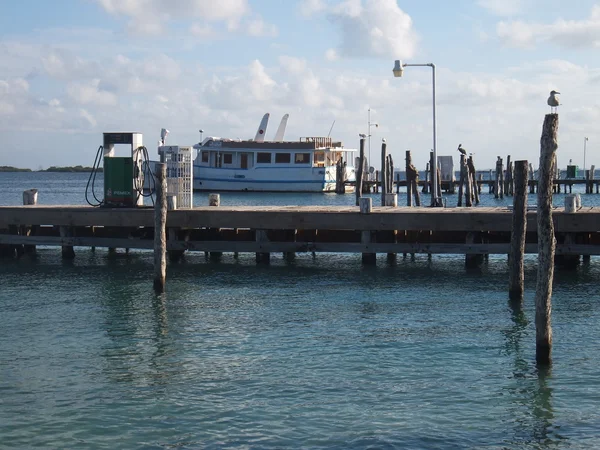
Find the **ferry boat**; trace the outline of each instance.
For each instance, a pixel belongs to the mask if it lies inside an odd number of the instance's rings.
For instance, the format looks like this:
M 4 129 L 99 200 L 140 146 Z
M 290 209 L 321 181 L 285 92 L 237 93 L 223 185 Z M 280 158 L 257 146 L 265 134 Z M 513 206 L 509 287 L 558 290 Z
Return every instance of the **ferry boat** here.
M 355 181 L 354 156 L 356 149 L 345 148 L 341 142 L 334 141 L 329 137 L 303 137 L 296 141 L 285 141 L 283 138 L 289 115 L 284 115 L 282 119 L 273 141 L 265 141 L 266 128 L 270 116 L 268 112 L 263 117 L 253 140 L 228 139 L 217 137 L 207 137 L 193 147 L 198 151 L 193 166 L 193 189 L 200 191 L 259 191 L 282 192 L 324 192 L 335 191 L 337 174 L 336 165 L 341 158 L 344 165 L 344 177 L 346 181 Z M 351 192 L 354 186 L 346 185 L 346 191 Z

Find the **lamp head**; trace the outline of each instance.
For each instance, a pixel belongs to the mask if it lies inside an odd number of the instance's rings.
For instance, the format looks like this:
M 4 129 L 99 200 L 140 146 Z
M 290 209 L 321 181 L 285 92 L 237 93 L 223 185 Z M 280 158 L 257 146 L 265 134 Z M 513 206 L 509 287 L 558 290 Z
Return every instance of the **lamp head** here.
M 395 64 L 393 70 L 394 77 L 402 77 L 403 75 L 403 65 L 401 60 L 395 60 Z

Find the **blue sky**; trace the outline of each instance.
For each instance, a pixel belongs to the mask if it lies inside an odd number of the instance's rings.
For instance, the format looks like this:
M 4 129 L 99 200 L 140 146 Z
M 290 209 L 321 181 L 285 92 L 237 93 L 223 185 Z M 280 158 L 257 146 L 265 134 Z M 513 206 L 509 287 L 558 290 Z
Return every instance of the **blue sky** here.
M 162 127 L 170 129 L 169 143 L 187 145 L 197 142 L 200 128 L 208 135 L 251 139 L 264 112 L 272 113 L 266 138 L 274 134 L 281 115 L 290 113 L 286 138 L 326 135 L 335 120 L 331 136 L 357 148 L 360 133 L 368 133 L 368 108 L 379 127 L 372 127 L 371 148 L 377 149 L 384 136 L 398 166 L 410 148 L 416 165 L 423 170 L 432 144 L 432 85 L 430 68 L 407 68 L 402 79 L 393 78 L 392 69 L 395 58 L 410 63 L 435 63 L 437 75 L 438 155 L 455 155 L 458 142 L 474 154 L 478 168 L 492 168 L 497 155 L 528 160 L 538 167 L 539 141 L 549 90 L 561 90 L 558 164 L 564 167 L 570 161 L 583 167 L 583 141 L 588 136 L 586 165 L 600 163 L 600 0 L 523 0 L 175 0 L 24 0 L 2 2 L 0 21 L 0 126 L 3 138 L 0 148 L 0 164 L 34 168 L 56 165 L 91 165 L 104 131 L 140 131 L 152 155 Z

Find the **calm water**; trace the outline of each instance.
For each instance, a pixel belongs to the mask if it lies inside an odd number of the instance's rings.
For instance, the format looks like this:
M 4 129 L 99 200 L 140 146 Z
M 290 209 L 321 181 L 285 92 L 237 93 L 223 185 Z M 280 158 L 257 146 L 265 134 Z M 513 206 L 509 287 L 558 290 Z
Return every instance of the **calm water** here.
M 539 371 L 535 365 L 534 295 L 536 268 L 534 257 L 526 260 L 526 295 L 522 311 L 511 308 L 507 301 L 507 258 L 493 258 L 477 272 L 464 271 L 462 257 L 419 257 L 389 266 L 382 255 L 376 267 L 361 267 L 360 255 L 300 255 L 291 263 L 273 254 L 271 266 L 255 266 L 253 255 L 241 255 L 238 261 L 225 254 L 222 263 L 207 262 L 201 254 L 187 255 L 184 262 L 168 266 L 167 294 L 156 296 L 152 290 L 152 256 L 144 251 L 109 258 L 106 252 L 78 249 L 74 262 L 62 262 L 58 249 L 41 249 L 36 260 L 2 261 L 0 297 L 0 448 L 327 448 L 442 448 L 593 448 L 600 436 L 600 372 L 596 366 L 600 349 L 599 262 L 595 259 L 572 273 L 557 272 L 553 299 L 554 363 L 550 371 Z M 27 174 L 0 174 L 0 204 L 20 204 L 23 189 L 40 188 L 40 204 L 83 204 L 84 174 Z M 354 204 L 354 195 L 222 194 L 222 204 Z M 584 206 L 598 202 L 594 194 L 583 198 Z M 196 204 L 206 204 L 207 194 L 196 194 Z M 492 196 L 483 194 L 484 204 L 496 204 Z

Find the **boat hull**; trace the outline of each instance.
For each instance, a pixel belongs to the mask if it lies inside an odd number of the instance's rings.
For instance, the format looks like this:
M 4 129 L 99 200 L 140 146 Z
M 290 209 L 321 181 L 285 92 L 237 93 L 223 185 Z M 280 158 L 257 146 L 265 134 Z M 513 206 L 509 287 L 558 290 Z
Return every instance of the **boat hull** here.
M 335 175 L 337 169 L 333 166 L 329 167 L 289 168 L 276 168 L 231 169 L 216 168 L 194 165 L 194 191 L 238 191 L 261 192 L 335 192 L 336 184 Z M 347 180 L 354 181 L 354 169 L 347 171 Z M 347 186 L 346 189 L 349 193 L 354 186 Z

